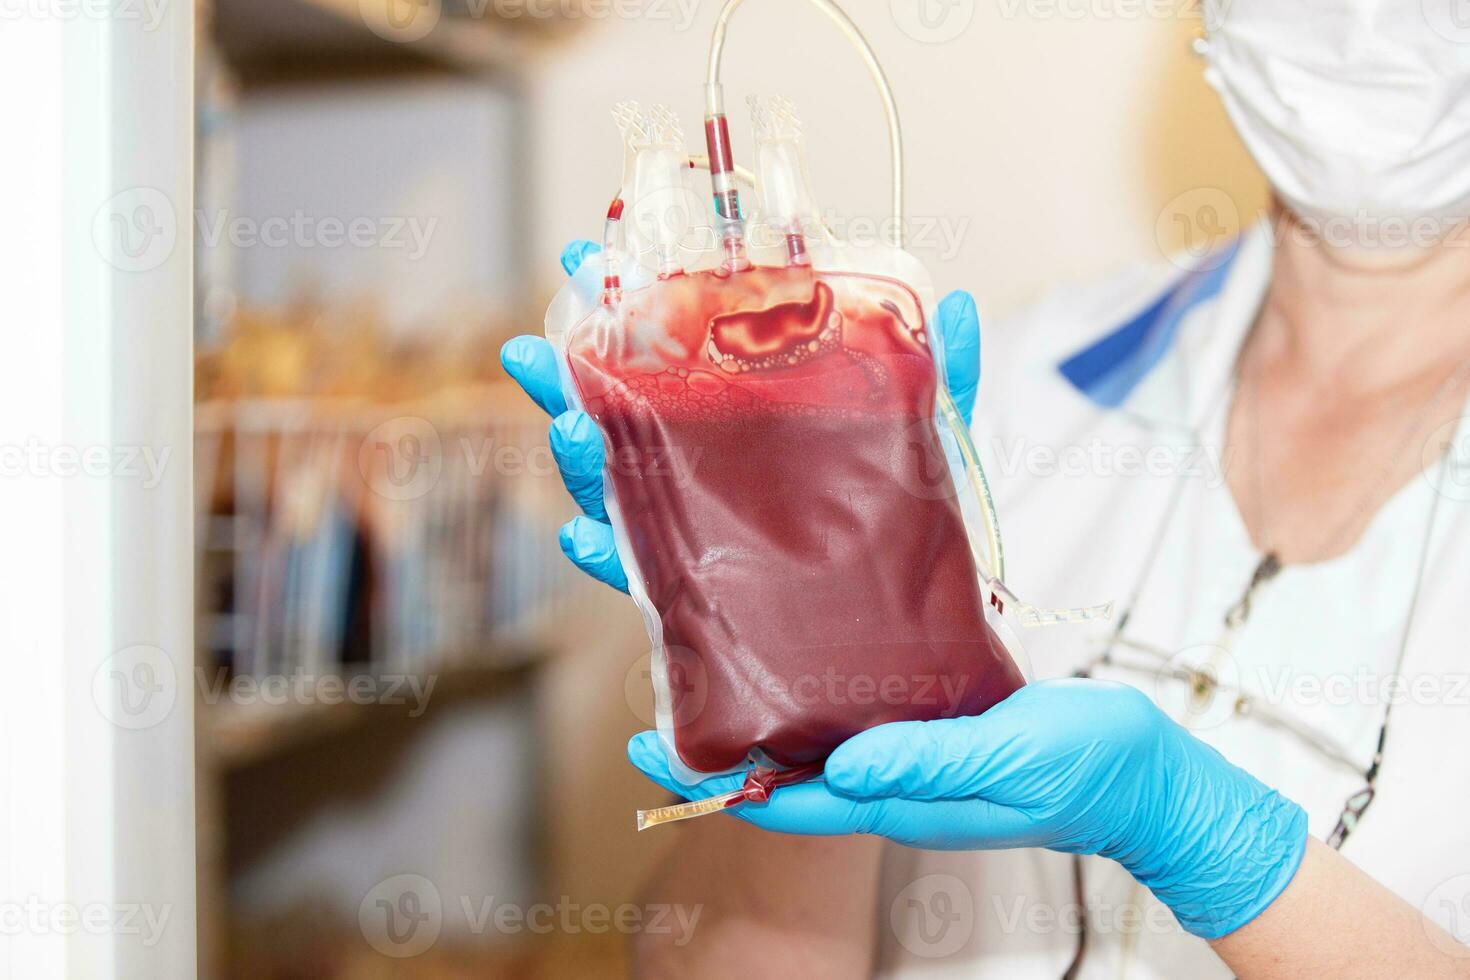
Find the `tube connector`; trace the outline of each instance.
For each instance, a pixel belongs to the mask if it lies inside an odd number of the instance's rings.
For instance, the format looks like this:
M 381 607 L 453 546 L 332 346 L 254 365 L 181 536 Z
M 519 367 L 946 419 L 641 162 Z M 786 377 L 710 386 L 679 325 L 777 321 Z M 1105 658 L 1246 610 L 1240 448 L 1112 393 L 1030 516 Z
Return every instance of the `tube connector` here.
M 689 184 L 689 155 L 683 131 L 675 114 L 665 106 L 655 105 L 645 111 L 636 101 L 618 104 L 614 115 L 624 136 L 626 151 L 623 197 L 631 211 L 627 240 L 641 253 L 649 249 L 655 253 L 659 277 L 666 278 L 683 272 L 678 253 L 692 227 L 697 199 Z
M 706 106 L 705 131 L 710 175 L 719 236 L 725 253 L 725 267 L 731 271 L 740 271 L 750 267 L 745 245 L 745 220 L 736 179 L 734 158 L 728 122 L 724 109 L 723 87 L 714 81 L 706 86 Z
M 821 233 L 822 225 L 811 186 L 804 148 L 801 138 L 801 125 L 793 103 L 784 97 L 763 98 L 753 95 L 747 99 L 751 112 L 756 144 L 756 168 L 762 204 L 756 234 L 760 239 L 765 232 L 784 241 L 789 264 L 810 265 L 806 241 L 809 231 Z

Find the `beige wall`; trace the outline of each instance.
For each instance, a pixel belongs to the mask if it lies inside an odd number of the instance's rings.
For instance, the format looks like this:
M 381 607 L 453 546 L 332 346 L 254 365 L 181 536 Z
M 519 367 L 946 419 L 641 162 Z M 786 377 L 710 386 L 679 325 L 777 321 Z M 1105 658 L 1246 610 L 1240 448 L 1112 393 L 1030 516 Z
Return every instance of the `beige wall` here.
M 1126 260 L 1154 258 L 1183 244 L 1190 229 L 1209 233 L 1212 204 L 1228 225 L 1264 205 L 1264 184 L 1238 143 L 1189 45 L 1201 25 L 1188 0 L 925 0 L 933 9 L 974 14 L 964 33 L 943 43 L 920 43 L 899 22 L 915 0 L 849 0 L 846 7 L 868 34 L 895 85 L 907 136 L 910 213 L 935 227 L 930 244 L 917 246 L 943 289 L 971 287 L 987 314 L 1011 309 L 1054 281 L 1101 275 Z M 659 0 L 639 19 L 601 19 L 547 57 L 531 95 L 536 187 L 530 243 L 539 286 L 556 288 L 555 256 L 566 239 L 600 235 L 600 217 L 619 179 L 622 151 L 608 111 L 621 98 L 668 102 L 697 138 L 708 36 L 719 5 L 709 0 Z M 888 174 L 878 103 L 860 63 L 821 15 L 793 0 L 750 0 L 732 22 L 725 78 L 738 150 L 749 145 L 744 96 L 754 92 L 787 94 L 796 100 L 806 122 L 817 194 L 823 205 L 851 215 L 885 217 Z M 680 3 L 694 12 L 687 28 L 678 12 Z

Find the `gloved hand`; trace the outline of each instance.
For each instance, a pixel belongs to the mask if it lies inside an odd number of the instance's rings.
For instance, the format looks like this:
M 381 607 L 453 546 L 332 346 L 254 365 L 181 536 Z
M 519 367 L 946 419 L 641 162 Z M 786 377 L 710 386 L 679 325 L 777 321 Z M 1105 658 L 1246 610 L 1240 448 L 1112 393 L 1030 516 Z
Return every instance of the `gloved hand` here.
M 1218 938 L 1249 922 L 1270 904 L 1292 879 L 1306 849 L 1307 819 L 1301 807 L 1268 788 L 1168 718 L 1143 693 L 1122 684 L 1066 678 L 1030 684 L 982 716 L 924 722 L 893 723 L 868 730 L 840 745 L 825 764 L 825 780 L 778 788 L 767 804 L 745 804 L 729 812 L 766 830 L 807 835 L 878 834 L 908 846 L 948 850 L 1041 847 L 1069 853 L 1097 854 L 1116 860 L 1172 910 L 1185 929 L 1204 938 Z M 673 792 L 696 799 L 731 791 L 741 784 L 741 775 L 712 778 L 691 789 L 672 779 L 656 732 L 643 732 L 629 743 L 629 759 L 653 780 Z
M 600 433 L 592 419 L 579 410 L 568 410 L 561 388 L 555 351 L 543 337 L 521 336 L 508 341 L 500 353 L 503 366 L 539 406 L 553 416 L 549 443 L 567 488 L 584 513 L 561 528 L 559 537 L 561 548 L 574 564 L 600 581 L 627 592 L 627 575 L 618 556 L 603 497 L 602 472 L 606 450 Z M 979 378 L 980 345 L 978 316 L 973 299 L 965 292 L 953 292 L 940 303 L 937 318 L 951 394 L 968 424 L 973 409 Z M 588 256 L 601 250 L 595 243 L 578 240 L 565 249 L 560 260 L 568 275 L 574 274 Z

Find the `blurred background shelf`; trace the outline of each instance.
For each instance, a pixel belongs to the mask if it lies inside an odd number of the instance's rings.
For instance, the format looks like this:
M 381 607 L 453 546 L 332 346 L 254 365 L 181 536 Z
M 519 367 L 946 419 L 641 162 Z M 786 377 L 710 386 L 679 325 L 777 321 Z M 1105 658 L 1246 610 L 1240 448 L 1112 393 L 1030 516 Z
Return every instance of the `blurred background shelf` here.
M 561 16 L 501 16 L 493 0 L 339 0 L 213 0 L 213 35 L 241 78 L 250 83 L 290 81 L 330 77 L 353 77 L 434 70 L 475 75 L 495 74 L 514 77 L 539 46 L 555 42 L 577 28 L 577 20 Z M 432 30 L 423 29 L 432 20 Z
M 492 0 L 218 0 L 200 6 L 197 61 L 196 352 L 197 785 L 201 975 L 213 977 L 531 976 L 549 962 L 607 962 L 606 944 L 563 951 L 452 927 L 429 954 L 399 963 L 371 948 L 358 925 L 358 905 L 377 883 L 404 871 L 422 875 L 449 896 L 493 895 L 525 904 L 549 892 L 557 843 L 549 814 L 565 791 L 557 737 L 547 737 L 545 703 L 567 651 L 603 628 L 595 619 L 607 606 L 558 552 L 555 531 L 573 512 L 546 458 L 546 419 L 501 373 L 496 350 L 546 300 L 530 286 L 521 234 L 533 171 L 525 162 L 528 64 L 576 31 L 575 17 L 501 16 Z M 361 246 L 325 232 L 356 223 L 370 232 Z M 321 694 L 362 682 L 366 699 Z
M 240 769 L 295 751 L 320 740 L 353 735 L 372 736 L 373 726 L 413 721 L 425 707 L 416 701 L 423 691 L 404 684 L 390 696 L 394 704 L 355 700 L 349 692 L 354 675 L 334 675 L 309 698 L 301 700 L 272 696 L 272 703 L 229 701 L 228 696 L 207 705 L 199 733 L 216 772 Z M 437 707 L 485 697 L 491 699 L 524 689 L 531 673 L 548 651 L 528 646 L 500 648 L 456 666 L 441 666 L 433 675 L 433 686 L 429 694 Z M 371 675 L 356 675 L 371 682 Z

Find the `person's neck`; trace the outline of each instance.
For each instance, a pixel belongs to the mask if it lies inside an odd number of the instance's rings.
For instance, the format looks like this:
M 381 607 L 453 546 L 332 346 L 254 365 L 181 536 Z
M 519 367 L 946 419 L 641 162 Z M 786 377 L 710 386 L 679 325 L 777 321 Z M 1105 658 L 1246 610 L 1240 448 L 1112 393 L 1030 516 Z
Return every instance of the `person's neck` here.
M 1299 374 L 1306 384 L 1330 386 L 1344 393 L 1372 393 L 1448 370 L 1470 356 L 1470 230 L 1462 227 L 1441 242 L 1427 247 L 1386 250 L 1348 250 L 1312 239 L 1287 209 L 1277 209 L 1273 280 L 1258 322 L 1260 353 Z

